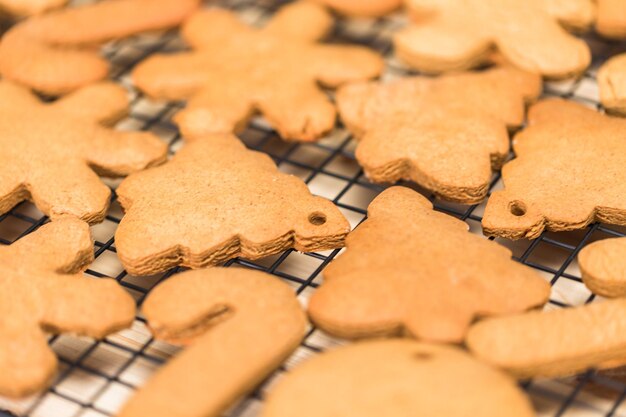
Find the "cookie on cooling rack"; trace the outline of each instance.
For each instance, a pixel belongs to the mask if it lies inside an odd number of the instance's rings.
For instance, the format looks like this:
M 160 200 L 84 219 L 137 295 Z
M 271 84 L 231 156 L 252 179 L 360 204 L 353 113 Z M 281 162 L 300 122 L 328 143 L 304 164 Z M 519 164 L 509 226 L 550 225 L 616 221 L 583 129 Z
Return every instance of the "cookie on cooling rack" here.
M 596 0 L 597 7 L 595 27 L 597 32 L 603 37 L 611 39 L 626 39 L 626 5 L 623 0 Z
M 594 293 L 606 297 L 619 297 L 626 296 L 626 238 L 612 238 L 598 241 L 584 247 L 578 255 L 578 260 L 584 284 Z
M 147 31 L 163 29 L 175 26 L 185 19 L 199 5 L 199 0 L 105 0 L 97 3 L 68 8 L 33 17 L 19 23 L 5 33 L 0 42 L 0 74 L 6 79 L 11 80 L 48 95 L 60 95 L 105 78 L 108 72 L 108 64 L 93 47 L 111 40 L 119 39 Z
M 568 33 L 562 26 L 580 30 L 588 28 L 594 19 L 592 0 L 578 0 L 555 2 L 547 2 L 543 0 L 447 0 L 443 1 L 421 0 L 408 0 L 407 6 L 414 18 L 414 23 L 396 33 L 394 40 L 396 54 L 407 64 L 423 72 L 434 73 L 471 68 L 483 64 L 488 58 L 495 47 L 508 61 L 525 70 L 536 72 L 548 78 L 566 78 L 580 73 L 587 68 L 591 60 L 591 53 L 586 43 Z
M 88 225 L 80 220 L 67 218 L 45 225 L 9 246 L 0 247 L 0 331 L 0 395 L 12 397 L 22 397 L 44 388 L 50 383 L 56 371 L 57 360 L 47 341 L 46 332 L 59 333 L 70 333 L 99 338 L 129 326 L 133 321 L 135 313 L 135 302 L 113 279 L 88 279 L 81 272 L 93 259 L 93 246 Z
M 549 98 L 533 106 L 529 111 L 529 126 L 514 137 L 514 149 L 517 157 L 505 165 L 502 170 L 504 190 L 493 192 L 488 201 L 482 223 L 485 234 L 513 239 L 524 238 L 537 238 L 544 231 L 563 231 L 580 229 L 595 221 L 626 226 L 626 142 L 625 138 L 626 120 L 606 116 L 575 102 Z
M 323 4 L 344 15 L 359 17 L 375 17 L 385 15 L 399 8 L 402 4 L 402 0 L 316 0 L 318 3 Z
M 189 271 L 172 277 L 151 292 L 143 305 L 143 312 L 156 338 L 190 345 L 167 363 L 134 395 L 122 409 L 117 417 L 218 417 L 239 398 L 249 392 L 279 366 L 299 345 L 305 334 L 306 318 L 292 288 L 277 278 L 260 272 L 237 268 L 212 268 L 207 270 Z
M 484 319 L 470 328 L 466 342 L 471 352 L 482 361 L 502 368 L 522 379 L 537 377 L 560 377 L 572 375 L 590 368 L 608 368 L 625 364 L 626 353 L 626 299 L 616 299 L 594 303 L 579 307 L 554 310 L 548 312 L 534 311 L 518 315 Z
M 599 90 L 601 103 L 608 113 L 626 117 L 626 52 L 612 57 L 602 64 L 597 73 L 597 79 Z
M 332 27 L 332 18 L 321 6 L 305 2 L 296 2 L 280 9 L 263 29 L 255 29 L 243 24 L 230 10 L 212 9 L 199 12 L 187 21 L 182 30 L 183 36 L 192 48 L 191 52 L 152 56 L 137 66 L 133 73 L 133 79 L 138 88 L 154 99 L 188 100 L 187 107 L 174 117 L 186 140 L 197 139 L 205 134 L 230 132 L 242 126 L 255 111 L 260 111 L 285 140 L 314 141 L 334 127 L 336 112 L 334 105 L 319 87 L 318 82 L 328 87 L 336 87 L 345 82 L 370 79 L 380 74 L 384 66 L 381 57 L 366 48 L 354 46 L 326 45 L 317 42 Z
M 413 181 L 447 200 L 468 204 L 478 203 L 486 197 L 492 177 L 492 170 L 499 170 L 509 152 L 508 130 L 520 126 L 524 119 L 526 103 L 537 98 L 541 91 L 541 80 L 539 76 L 506 66 L 475 73 L 458 73 L 437 78 L 425 77 L 406 77 L 382 84 L 374 82 L 348 85 L 338 91 L 337 100 L 341 118 L 357 139 L 356 158 L 372 182 L 394 182 L 401 179 Z
M 313 196 L 303 182 L 295 176 L 280 173 L 271 158 L 265 154 L 248 150 L 235 136 L 228 134 L 214 134 L 186 145 L 165 165 L 129 176 L 117 189 L 119 201 L 126 212 L 116 232 L 115 238 L 117 253 L 129 273 L 136 275 L 150 275 L 179 265 L 196 268 L 219 264 L 239 256 L 249 259 L 256 259 L 278 253 L 291 248 L 301 251 L 316 251 L 341 247 L 350 228 L 349 224 L 336 206 L 326 199 Z
M 40 14 L 49 10 L 61 7 L 66 4 L 69 0 L 0 0 L 0 14 L 7 14 L 13 17 L 22 17 Z
M 122 87 L 109 83 L 96 84 L 83 88 L 52 103 L 43 103 L 27 89 L 7 81 L 0 81 L 0 184 L 0 216 L 24 200 L 31 200 L 45 214 L 54 220 L 67 216 L 75 216 L 93 224 L 102 221 L 109 205 L 110 189 L 100 181 L 97 174 L 109 176 L 122 176 L 165 161 L 167 148 L 158 138 L 148 132 L 128 132 L 116 131 L 104 125 L 117 121 L 127 113 L 128 107 L 127 93 Z
M 459 348 L 440 345 L 431 345 L 403 339 L 362 342 L 349 345 L 315 356 L 296 367 L 284 376 L 269 393 L 260 417 L 329 417 L 353 415 L 362 417 L 401 416 L 500 417 L 504 416 L 527 417 L 535 416 L 530 400 L 509 376 L 474 359 Z
M 368 207 L 368 219 L 348 236 L 345 253 L 332 262 L 324 271 L 325 282 L 312 296 L 309 306 L 310 319 L 321 329 L 333 335 L 346 338 L 355 338 L 406 334 L 426 341 L 447 342 L 463 342 L 468 325 L 477 317 L 520 312 L 546 303 L 550 293 L 550 285 L 531 269 L 512 260 L 511 253 L 507 248 L 468 232 L 467 224 L 453 217 L 434 211 L 430 202 L 415 191 L 402 187 L 394 187 L 384 191 Z

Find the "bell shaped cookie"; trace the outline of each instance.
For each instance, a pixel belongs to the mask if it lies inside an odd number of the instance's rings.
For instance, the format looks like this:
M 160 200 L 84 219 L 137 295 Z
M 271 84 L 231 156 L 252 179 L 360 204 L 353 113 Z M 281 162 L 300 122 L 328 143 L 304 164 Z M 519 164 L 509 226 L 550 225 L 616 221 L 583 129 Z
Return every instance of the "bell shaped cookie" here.
M 625 138 L 626 120 L 606 116 L 575 102 L 556 99 L 540 101 L 529 110 L 529 126 L 514 137 L 514 149 L 517 157 L 503 166 L 502 175 L 504 189 L 493 193 L 488 201 L 482 222 L 485 234 L 513 239 L 526 238 L 537 238 L 544 230 L 561 231 L 580 229 L 595 221 L 613 224 L 626 225 L 626 142 Z

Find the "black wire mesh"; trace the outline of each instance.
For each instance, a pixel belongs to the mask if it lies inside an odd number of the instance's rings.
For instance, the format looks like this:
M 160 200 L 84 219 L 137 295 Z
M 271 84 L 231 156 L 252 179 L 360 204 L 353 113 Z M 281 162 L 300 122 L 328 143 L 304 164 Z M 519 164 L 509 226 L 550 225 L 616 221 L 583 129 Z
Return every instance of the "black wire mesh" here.
M 177 349 L 152 339 L 142 317 L 138 316 L 133 328 L 99 341 L 62 335 L 50 337 L 50 343 L 60 358 L 60 369 L 53 386 L 42 395 L 18 402 L 0 400 L 0 416 L 10 416 L 6 408 L 27 416 L 48 417 L 82 416 L 92 417 L 113 415 L 126 398 Z M 354 159 L 354 141 L 341 126 L 321 142 L 308 144 L 282 142 L 261 118 L 257 118 L 240 136 L 249 148 L 268 153 L 282 170 L 302 178 L 314 192 L 330 199 L 342 210 L 353 226 L 363 220 L 368 204 L 384 187 L 369 183 Z M 516 260 L 537 269 L 554 286 L 549 308 L 559 308 L 591 302 L 594 298 L 582 283 L 575 258 L 579 250 L 591 241 L 607 237 L 626 235 L 623 228 L 594 224 L 585 229 L 567 233 L 545 233 L 535 241 L 517 241 L 495 240 L 511 248 Z M 590 371 L 578 377 L 561 380 L 526 382 L 523 386 L 529 391 L 540 416 L 626 416 L 626 406 L 622 406 L 626 393 L 626 370 L 621 380 L 619 373 L 605 374 Z M 162 34 L 141 36 L 106 46 L 103 53 L 113 62 L 112 78 L 129 88 L 133 95 L 131 116 L 118 127 L 153 132 L 167 142 L 173 154 L 182 145 L 180 136 L 169 118 L 181 107 L 180 103 L 151 103 L 131 87 L 128 75 L 135 64 L 154 52 L 176 51 L 185 48 L 173 30 Z M 94 247 L 96 259 L 86 273 L 94 277 L 112 276 L 134 296 L 139 306 L 152 287 L 178 271 L 178 268 L 153 277 L 135 277 L 127 274 L 117 260 L 113 233 L 123 214 L 113 196 L 112 207 L 104 222 L 92 228 L 96 240 Z M 251 268 L 271 273 L 289 282 L 304 302 L 319 284 L 325 267 L 340 251 L 302 254 L 290 250 L 260 261 L 232 260 L 226 265 Z M 401 17 L 394 16 L 374 21 L 356 21 L 340 20 L 330 38 L 331 42 L 349 42 L 367 45 L 387 56 L 387 78 L 410 73 L 393 59 L 390 35 L 403 22 Z M 589 41 L 594 51 L 594 65 L 580 79 L 546 86 L 545 95 L 563 97 L 599 108 L 595 72 L 599 64 L 625 48 L 617 43 L 607 43 L 592 36 Z M 231 409 L 229 416 L 255 416 L 261 405 L 265 391 L 280 374 L 301 360 L 340 343 L 311 327 L 297 352 L 272 376 L 254 392 Z M 23 203 L 0 218 L 0 244 L 9 244 L 41 227 L 47 220 L 31 203 Z M 285 1 L 223 0 L 211 3 L 237 10 L 248 23 L 260 24 Z M 464 206 L 442 202 L 422 190 L 418 190 L 430 198 L 436 209 L 466 221 L 474 233 L 481 233 L 480 223 L 484 205 Z M 491 190 L 501 187 L 500 175 L 493 176 Z M 118 182 L 111 181 L 113 190 Z

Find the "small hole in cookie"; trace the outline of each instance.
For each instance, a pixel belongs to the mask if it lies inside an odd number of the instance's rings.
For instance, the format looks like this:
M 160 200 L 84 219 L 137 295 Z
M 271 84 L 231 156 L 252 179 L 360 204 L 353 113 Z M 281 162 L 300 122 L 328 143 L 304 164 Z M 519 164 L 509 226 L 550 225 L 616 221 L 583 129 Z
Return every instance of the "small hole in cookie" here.
M 421 351 L 419 352 L 415 352 L 414 354 L 414 358 L 418 360 L 425 361 L 432 359 L 432 354 L 428 352 L 425 352 Z
M 313 225 L 319 226 L 325 224 L 327 220 L 326 215 L 322 213 L 318 212 L 313 212 L 315 213 L 310 214 L 308 218 L 309 222 Z
M 527 211 L 526 207 L 524 203 L 519 201 L 514 201 L 510 203 L 509 207 L 511 214 L 517 217 L 520 217 L 525 215 Z

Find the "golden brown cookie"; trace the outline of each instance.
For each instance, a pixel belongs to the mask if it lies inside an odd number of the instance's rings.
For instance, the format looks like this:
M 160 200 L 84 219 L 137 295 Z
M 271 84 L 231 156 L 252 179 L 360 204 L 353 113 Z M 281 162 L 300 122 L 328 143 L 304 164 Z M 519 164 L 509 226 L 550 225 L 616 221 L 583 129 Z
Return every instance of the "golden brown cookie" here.
M 612 224 L 626 225 L 626 120 L 606 116 L 575 102 L 553 99 L 540 101 L 529 110 L 529 127 L 514 137 L 514 147 L 517 157 L 503 166 L 502 175 L 505 189 L 492 194 L 487 204 L 482 223 L 485 234 L 513 239 L 538 237 L 543 230 L 562 231 L 578 229 L 596 221 Z
M 548 78 L 565 78 L 581 73 L 591 62 L 591 54 L 586 43 L 568 34 L 562 26 L 578 29 L 584 29 L 591 25 L 594 16 L 592 0 L 523 0 L 410 0 L 406 3 L 414 18 L 414 23 L 396 34 L 394 40 L 396 54 L 409 65 L 421 71 L 432 73 L 471 68 L 484 63 L 495 48 L 509 61 L 522 69 L 538 73 Z
M 48 345 L 45 332 L 58 333 L 72 333 L 96 338 L 100 338 L 130 325 L 134 319 L 135 302 L 113 279 L 90 279 L 80 273 L 93 259 L 93 246 L 88 225 L 80 220 L 67 218 L 46 225 L 9 246 L 0 246 L 0 351 L 0 395 L 22 397 L 42 389 L 50 382 L 56 371 L 57 359 Z
M 325 5 L 344 15 L 358 17 L 373 17 L 382 16 L 391 12 L 399 8 L 402 4 L 402 0 L 314 0 L 317 2 Z
M 450 216 L 432 210 L 432 205 L 426 198 L 408 188 L 394 187 L 384 191 L 368 207 L 368 219 L 348 236 L 346 252 L 324 270 L 324 283 L 312 296 L 309 306 L 310 319 L 320 328 L 338 337 L 355 338 L 402 334 L 430 341 L 445 342 L 461 342 L 472 320 L 479 317 L 520 312 L 543 304 L 549 299 L 550 285 L 531 269 L 512 260 L 509 249 L 470 233 L 467 224 Z
M 45 214 L 53 219 L 69 215 L 78 217 L 90 223 L 102 222 L 108 208 L 111 191 L 100 180 L 97 174 L 109 176 L 123 176 L 164 161 L 167 150 L 165 144 L 152 134 L 144 132 L 126 132 L 116 131 L 104 125 L 113 123 L 125 115 L 128 109 L 128 101 L 125 89 L 110 83 L 95 84 L 81 89 L 53 103 L 43 103 L 25 88 L 3 80 L 0 84 L 0 187 L 0 214 L 5 213 L 23 200 L 31 200 Z
M 279 366 L 298 346 L 305 334 L 306 318 L 293 290 L 275 277 L 259 272 L 237 268 L 214 268 L 210 269 L 185 272 L 167 280 L 150 293 L 143 306 L 143 311 L 153 332 L 158 339 L 188 344 L 187 348 L 161 368 L 124 406 L 118 417 L 218 417 L 236 400 L 251 390 Z
M 613 238 L 598 241 L 584 247 L 578 255 L 578 261 L 582 275 L 583 282 L 593 293 L 606 297 L 619 297 L 626 296 L 626 238 Z
M 596 28 L 597 32 L 604 37 L 612 39 L 622 39 L 626 38 L 626 2 L 623 0 L 596 0 L 597 5 Z
M 500 417 L 504 416 L 527 417 L 535 416 L 529 399 L 509 376 L 474 359 L 460 349 L 441 345 L 432 345 L 399 339 L 361 342 L 323 353 L 305 362 L 288 373 L 269 394 L 261 413 L 261 417 L 325 417 L 348 416 L 371 417 L 439 416 L 460 417 Z
M 94 47 L 111 40 L 119 39 L 147 31 L 169 28 L 177 25 L 196 9 L 200 0 L 105 0 L 100 2 L 65 9 L 30 18 L 16 25 L 4 34 L 0 43 L 0 72 L 5 79 L 14 81 L 41 92 L 51 95 L 63 94 L 105 78 L 108 72 L 108 65 L 105 59 L 101 58 Z
M 129 176 L 117 189 L 119 200 L 126 212 L 117 230 L 115 238 L 118 255 L 129 273 L 136 275 L 149 275 L 179 265 L 196 268 L 219 264 L 238 256 L 256 260 L 291 248 L 301 251 L 315 251 L 342 247 L 350 226 L 338 208 L 328 200 L 312 196 L 304 183 L 297 177 L 280 173 L 270 157 L 265 154 L 248 150 L 235 136 L 228 134 L 215 134 L 185 146 L 165 165 Z
M 113 123 L 125 115 L 128 109 L 128 99 L 124 89 L 111 83 L 101 83 L 83 88 L 53 103 L 43 103 L 27 89 L 7 81 L 0 81 L 0 189 L 0 214 L 5 213 L 21 201 L 30 200 L 44 213 L 53 219 L 69 215 L 78 217 L 90 223 L 102 221 L 109 205 L 110 189 L 100 181 L 97 174 L 108 176 L 122 176 L 165 161 L 167 147 L 154 135 L 144 132 L 126 132 L 116 131 L 104 125 Z
M 607 113 L 623 116 L 626 116 L 626 54 L 619 54 L 606 61 L 599 69 L 597 75 L 597 79 L 600 95 L 600 100 Z
M 22 17 L 40 14 L 46 11 L 60 7 L 66 4 L 69 0 L 0 0 L 0 14 L 4 13 L 14 17 Z
M 306 2 L 296 2 L 280 9 L 263 29 L 257 30 L 244 24 L 231 12 L 220 9 L 212 9 L 196 13 L 183 27 L 183 36 L 192 48 L 191 52 L 169 55 L 155 55 L 140 64 L 133 73 L 133 79 L 138 88 L 154 98 L 173 100 L 188 100 L 186 109 L 177 114 L 175 119 L 186 139 L 195 139 L 208 133 L 221 133 L 230 132 L 245 124 L 255 110 L 264 115 L 284 139 L 314 141 L 334 127 L 336 111 L 334 106 L 316 83 L 333 88 L 346 82 L 370 79 L 380 74 L 383 68 L 383 61 L 377 54 L 362 47 L 320 44 L 318 40 L 326 34 L 332 25 L 332 18 L 321 6 Z
M 539 76 L 510 67 L 497 67 L 483 72 L 473 73 L 457 73 L 436 78 L 424 77 L 407 77 L 384 84 L 373 82 L 347 85 L 338 91 L 337 100 L 341 118 L 359 141 L 356 151 L 356 158 L 372 182 L 394 182 L 401 179 L 413 181 L 444 199 L 467 204 L 477 203 L 486 198 L 493 170 L 499 170 L 509 151 L 508 130 L 522 125 L 525 113 L 525 103 L 536 98 L 541 93 L 541 80 Z
M 593 367 L 615 366 L 623 363 L 626 356 L 626 299 L 617 299 L 594 303 L 579 307 L 554 310 L 547 312 L 535 311 L 513 316 L 486 319 L 470 327 L 466 342 L 472 353 L 481 360 L 507 370 L 519 378 L 568 376 Z

